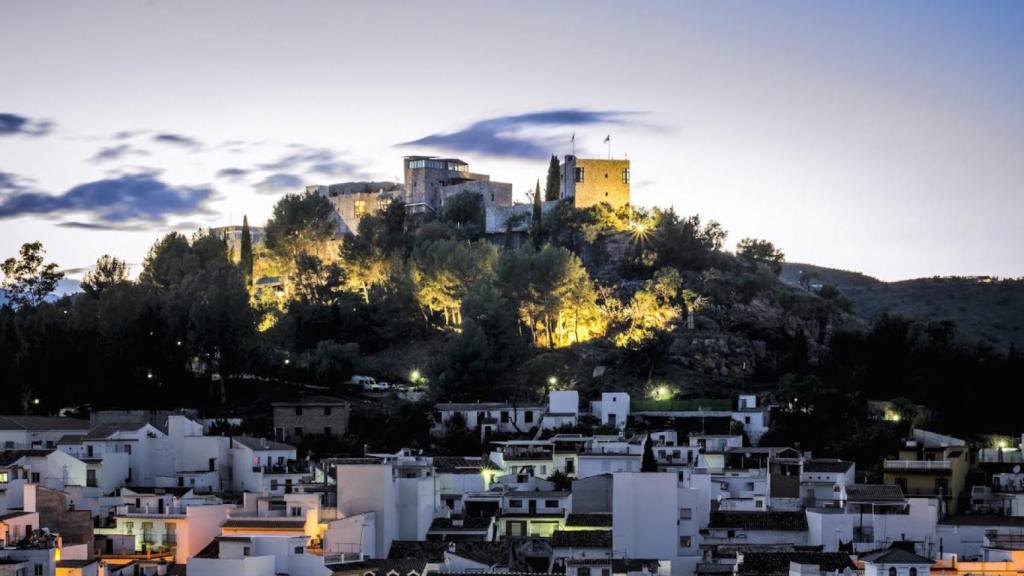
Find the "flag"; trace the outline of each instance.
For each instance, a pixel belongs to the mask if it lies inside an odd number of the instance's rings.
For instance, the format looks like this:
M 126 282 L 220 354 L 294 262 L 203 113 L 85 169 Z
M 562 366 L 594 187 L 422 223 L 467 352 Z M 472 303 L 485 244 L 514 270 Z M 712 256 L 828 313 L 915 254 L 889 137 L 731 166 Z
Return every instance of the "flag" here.
M 608 134 L 605 139 L 604 142 L 605 143 L 609 143 L 610 141 L 610 134 Z

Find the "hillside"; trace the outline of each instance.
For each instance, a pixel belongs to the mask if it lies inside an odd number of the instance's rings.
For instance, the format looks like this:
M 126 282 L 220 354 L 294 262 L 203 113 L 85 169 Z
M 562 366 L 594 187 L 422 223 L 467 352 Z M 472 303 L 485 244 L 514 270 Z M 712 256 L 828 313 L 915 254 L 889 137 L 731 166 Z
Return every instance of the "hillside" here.
M 854 313 L 870 322 L 886 312 L 931 321 L 953 320 L 965 337 L 981 341 L 999 349 L 1006 349 L 1012 344 L 1024 344 L 1024 280 L 998 280 L 987 277 L 941 277 L 916 279 L 894 282 L 885 282 L 864 274 L 799 263 L 786 263 L 780 278 L 789 286 L 800 287 L 800 273 L 818 273 L 815 282 L 833 285 L 852 303 Z

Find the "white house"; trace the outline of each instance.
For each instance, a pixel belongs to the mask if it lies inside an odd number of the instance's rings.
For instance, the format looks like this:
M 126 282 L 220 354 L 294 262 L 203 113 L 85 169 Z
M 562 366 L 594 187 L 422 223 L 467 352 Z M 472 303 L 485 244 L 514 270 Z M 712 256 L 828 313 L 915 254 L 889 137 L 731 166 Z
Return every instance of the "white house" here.
M 601 394 L 601 400 L 591 402 L 591 411 L 599 420 L 602 426 L 614 427 L 621 430 L 625 428 L 630 412 L 630 398 L 629 394 L 622 392 L 606 392 Z
M 931 566 L 934 562 L 913 552 L 900 547 L 893 546 L 885 550 L 870 553 L 860 558 L 864 563 L 864 576 L 928 576 Z
M 7 450 L 20 450 L 50 448 L 54 448 L 61 437 L 67 434 L 85 434 L 89 428 L 89 421 L 72 418 L 43 416 L 30 416 L 10 415 L 0 417 L 0 449 Z
M 296 448 L 287 444 L 264 439 L 245 436 L 231 437 L 232 486 L 235 491 L 279 495 L 292 491 L 293 486 L 299 483 L 307 474 L 306 468 L 296 461 L 297 455 Z

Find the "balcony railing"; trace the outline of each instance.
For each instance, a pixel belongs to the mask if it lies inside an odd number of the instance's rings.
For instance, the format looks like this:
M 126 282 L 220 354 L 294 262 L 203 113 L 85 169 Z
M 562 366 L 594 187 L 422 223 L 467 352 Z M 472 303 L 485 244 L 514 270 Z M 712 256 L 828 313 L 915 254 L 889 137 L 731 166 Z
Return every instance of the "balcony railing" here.
M 166 506 L 162 508 L 155 506 L 145 506 L 121 505 L 116 508 L 117 515 L 124 516 L 179 516 L 184 517 L 186 514 L 186 507 L 178 506 Z
M 941 460 L 885 460 L 884 467 L 888 470 L 925 470 L 929 471 L 933 470 L 938 471 L 951 470 L 953 462 Z

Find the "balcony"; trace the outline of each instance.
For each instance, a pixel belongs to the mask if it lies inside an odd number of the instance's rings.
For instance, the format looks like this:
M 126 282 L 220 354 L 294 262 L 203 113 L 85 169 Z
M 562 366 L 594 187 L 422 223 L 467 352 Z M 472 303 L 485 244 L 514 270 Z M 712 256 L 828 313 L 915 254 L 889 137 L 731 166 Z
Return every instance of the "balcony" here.
M 902 471 L 952 471 L 952 462 L 944 460 L 885 460 L 884 465 L 885 470 Z
M 116 515 L 130 517 L 185 517 L 187 508 L 180 506 L 166 506 L 162 507 L 154 506 L 145 506 L 121 505 L 116 507 Z

